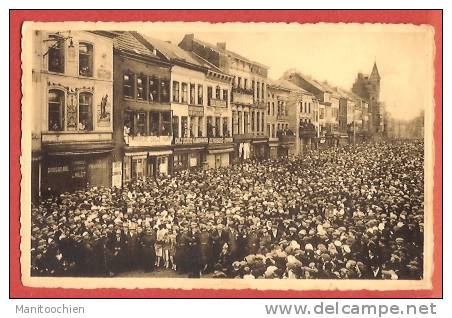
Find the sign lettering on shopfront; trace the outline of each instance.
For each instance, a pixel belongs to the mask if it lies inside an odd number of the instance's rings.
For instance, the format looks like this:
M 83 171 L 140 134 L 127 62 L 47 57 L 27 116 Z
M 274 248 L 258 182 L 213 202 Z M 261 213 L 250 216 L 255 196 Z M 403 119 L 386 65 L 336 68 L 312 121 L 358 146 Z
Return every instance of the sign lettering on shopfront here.
M 69 167 L 67 166 L 59 166 L 55 167 L 50 167 L 48 168 L 48 172 L 49 174 L 56 173 L 68 172 L 69 171 Z

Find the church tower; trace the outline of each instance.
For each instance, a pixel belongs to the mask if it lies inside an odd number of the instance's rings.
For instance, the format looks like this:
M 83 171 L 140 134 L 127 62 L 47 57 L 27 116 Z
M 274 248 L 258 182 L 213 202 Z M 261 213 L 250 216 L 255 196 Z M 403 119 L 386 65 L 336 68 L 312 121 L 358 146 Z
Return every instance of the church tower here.
M 353 92 L 368 102 L 369 108 L 369 130 L 372 134 L 380 132 L 380 122 L 381 118 L 380 105 L 380 81 L 381 79 L 376 62 L 375 61 L 370 75 L 365 75 L 359 72 L 352 89 Z
M 369 97 L 369 106 L 371 110 L 374 132 L 378 133 L 381 132 L 380 129 L 381 112 L 380 109 L 380 80 L 381 78 L 379 74 L 377 66 L 375 62 L 367 84 L 367 89 Z

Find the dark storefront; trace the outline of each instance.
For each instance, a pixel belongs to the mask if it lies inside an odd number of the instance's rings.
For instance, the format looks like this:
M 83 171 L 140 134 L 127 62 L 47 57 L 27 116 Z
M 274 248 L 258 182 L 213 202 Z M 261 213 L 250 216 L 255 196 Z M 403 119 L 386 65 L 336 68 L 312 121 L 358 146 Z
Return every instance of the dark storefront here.
M 55 194 L 82 189 L 88 187 L 94 187 L 111 186 L 111 160 L 110 151 L 105 152 L 73 153 L 55 153 L 46 155 L 43 160 L 42 167 L 42 194 Z

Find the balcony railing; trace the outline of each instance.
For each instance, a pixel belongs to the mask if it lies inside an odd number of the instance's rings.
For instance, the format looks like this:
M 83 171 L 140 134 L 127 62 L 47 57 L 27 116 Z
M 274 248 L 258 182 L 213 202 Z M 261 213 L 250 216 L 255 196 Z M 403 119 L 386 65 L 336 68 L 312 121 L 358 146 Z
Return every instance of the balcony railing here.
M 235 93 L 244 94 L 253 96 L 254 94 L 254 93 L 253 89 L 242 88 L 240 87 L 237 87 L 232 89 L 232 91 Z
M 84 142 L 107 142 L 112 140 L 112 132 L 98 132 L 94 131 L 84 132 L 70 132 L 64 131 L 62 132 L 42 132 L 41 137 L 42 143 L 48 144 L 59 143 Z
M 278 114 L 277 115 L 277 119 L 280 120 L 288 120 L 289 118 L 289 116 L 285 114 L 280 113 Z
M 259 109 L 267 109 L 267 107 L 264 101 L 260 100 L 254 100 L 253 106 Z
M 171 145 L 172 140 L 172 136 L 130 136 L 130 135 L 124 137 L 125 143 L 130 147 L 136 147 L 157 146 L 166 146 Z
M 280 143 L 281 142 L 288 143 L 294 143 L 295 141 L 295 136 L 291 135 L 283 135 L 279 136 L 279 138 Z
M 227 103 L 226 100 L 218 99 L 214 98 L 210 98 L 209 102 L 209 106 L 218 107 L 227 107 Z

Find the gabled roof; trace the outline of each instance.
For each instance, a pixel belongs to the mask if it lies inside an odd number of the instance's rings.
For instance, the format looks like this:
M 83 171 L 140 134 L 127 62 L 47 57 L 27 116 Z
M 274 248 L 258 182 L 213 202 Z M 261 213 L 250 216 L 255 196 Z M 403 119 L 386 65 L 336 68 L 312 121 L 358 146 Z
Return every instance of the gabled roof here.
M 119 36 L 115 37 L 113 41 L 113 45 L 114 49 L 125 52 L 129 52 L 145 56 L 157 58 L 156 54 L 141 43 L 141 42 L 137 40 L 131 32 L 122 32 Z
M 207 63 L 204 63 L 190 53 L 173 44 L 167 42 L 134 32 L 135 36 L 145 42 L 151 47 L 159 51 L 167 60 L 172 61 L 179 61 L 187 63 L 199 67 L 208 67 Z
M 199 39 L 193 37 L 193 41 L 210 49 L 216 52 L 225 54 L 230 56 L 247 62 L 251 64 L 254 64 L 260 67 L 267 69 L 270 67 L 263 64 L 256 61 L 251 60 L 235 52 L 226 49 L 226 50 L 219 49 L 217 46 L 207 42 L 205 42 Z
M 277 88 L 280 88 L 289 90 L 303 92 L 301 93 L 312 95 L 311 93 L 300 87 L 284 79 L 280 79 L 276 80 L 272 79 L 268 79 L 268 82 L 269 86 Z
M 290 69 L 285 72 L 282 77 L 284 78 L 288 78 L 291 74 L 295 74 L 317 89 L 324 92 L 332 92 L 331 89 L 320 82 L 314 79 L 310 76 L 306 75 L 299 71 L 294 69 Z

